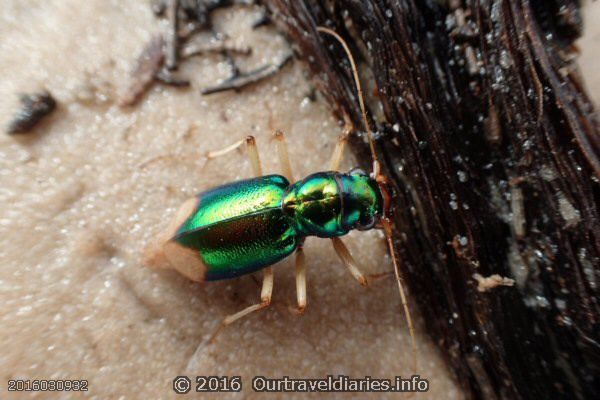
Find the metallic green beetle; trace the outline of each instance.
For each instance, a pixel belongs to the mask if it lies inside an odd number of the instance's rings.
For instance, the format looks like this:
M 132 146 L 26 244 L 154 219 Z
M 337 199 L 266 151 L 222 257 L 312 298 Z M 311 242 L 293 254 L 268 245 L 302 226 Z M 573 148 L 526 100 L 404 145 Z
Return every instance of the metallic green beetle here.
M 331 163 L 332 171 L 318 172 L 292 184 L 291 172 L 283 133 L 276 132 L 283 168 L 290 179 L 280 175 L 263 176 L 254 137 L 247 137 L 246 143 L 257 177 L 220 186 L 202 193 L 184 203 L 168 229 L 151 249 L 147 264 L 157 264 L 173 268 L 195 281 L 209 281 L 234 278 L 269 266 L 297 251 L 298 307 L 301 312 L 306 307 L 305 274 L 302 247 L 305 237 L 312 236 L 331 239 L 340 257 L 361 284 L 366 285 L 366 280 L 357 268 L 354 260 L 339 237 L 354 229 L 365 230 L 374 228 L 384 215 L 389 215 L 389 191 L 385 180 L 380 181 L 358 169 L 345 173 L 335 172 L 340 162 L 347 135 L 342 135 L 338 143 Z M 270 302 L 272 279 L 269 268 L 262 298 L 265 304 Z M 240 145 L 242 141 L 226 150 L 230 151 Z
M 371 229 L 383 210 L 383 199 L 376 181 L 361 173 L 342 174 L 335 172 L 321 172 L 312 175 L 292 185 L 282 175 L 270 175 L 236 182 L 215 188 L 197 196 L 194 210 L 178 229 L 172 240 L 187 248 L 195 250 L 206 267 L 204 280 L 228 279 L 252 272 L 275 263 L 291 254 L 301 243 L 306 236 L 329 238 L 345 235 L 352 229 Z
M 261 302 L 223 319 L 223 327 L 248 314 L 266 307 L 270 304 L 273 284 L 272 264 L 296 252 L 296 281 L 298 309 L 302 313 L 306 305 L 306 274 L 302 245 L 305 237 L 312 236 L 331 239 L 336 252 L 355 278 L 363 285 L 367 283 L 345 245 L 339 238 L 354 229 L 364 230 L 379 227 L 384 229 L 394 266 L 399 289 L 411 336 L 416 364 L 416 348 L 412 324 L 392 243 L 390 216 L 391 195 L 386 179 L 381 172 L 365 110 L 363 96 L 355 64 L 347 45 L 339 35 L 327 28 L 319 27 L 318 31 L 334 36 L 343 46 L 351 63 L 364 122 L 367 130 L 373 163 L 373 172 L 370 176 L 358 169 L 345 174 L 338 171 L 349 130 L 338 141 L 330 166 L 330 171 L 316 173 L 292 184 L 293 180 L 283 133 L 276 133 L 280 162 L 285 174 L 263 176 L 254 138 L 250 136 L 245 140 L 256 178 L 235 182 L 209 190 L 185 202 L 166 231 L 150 249 L 145 260 L 147 264 L 171 267 L 195 281 L 208 281 L 232 278 L 264 268 Z M 243 141 L 214 154 L 224 154 L 238 147 Z

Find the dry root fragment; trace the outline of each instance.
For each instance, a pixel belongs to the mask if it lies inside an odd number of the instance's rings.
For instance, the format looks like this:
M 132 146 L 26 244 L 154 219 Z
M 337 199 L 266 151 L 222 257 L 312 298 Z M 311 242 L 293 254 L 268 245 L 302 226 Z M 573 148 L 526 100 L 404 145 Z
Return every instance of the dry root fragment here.
M 251 48 L 247 46 L 243 46 L 227 40 L 220 40 L 207 43 L 191 43 L 182 48 L 181 54 L 182 58 L 185 58 L 210 53 L 218 53 L 229 52 L 244 55 L 249 55 L 251 52 Z
M 288 54 L 281 59 L 278 63 L 265 65 L 247 73 L 239 73 L 217 85 L 205 88 L 201 90 L 201 95 L 209 95 L 215 93 L 231 90 L 237 90 L 258 82 L 274 75 L 288 63 L 292 59 L 292 55 Z
M 497 274 L 494 274 L 488 277 L 484 277 L 476 272 L 473 277 L 478 283 L 477 291 L 481 292 L 485 292 L 498 286 L 514 286 L 514 279 L 503 277 Z

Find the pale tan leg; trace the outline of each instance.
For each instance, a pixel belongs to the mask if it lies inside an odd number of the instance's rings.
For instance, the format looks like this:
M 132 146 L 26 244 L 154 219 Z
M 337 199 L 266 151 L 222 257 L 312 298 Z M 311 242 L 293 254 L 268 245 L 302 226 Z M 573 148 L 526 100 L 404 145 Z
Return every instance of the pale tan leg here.
M 367 274 L 367 276 L 369 279 L 369 281 L 373 281 L 377 280 L 394 276 L 395 272 L 393 271 L 385 271 L 387 272 L 383 272 L 371 274 Z
M 252 136 L 247 136 L 245 140 L 246 145 L 248 153 L 253 170 L 254 176 L 259 177 L 263 175 L 262 170 L 262 166 L 260 160 L 255 138 Z
M 214 339 L 223 328 L 244 317 L 254 312 L 265 308 L 269 306 L 271 302 L 274 278 L 272 267 L 270 266 L 263 269 L 263 273 L 264 271 L 261 293 L 261 302 L 250 306 L 234 314 L 227 316 L 211 337 L 209 341 L 213 341 Z M 262 167 L 255 139 L 253 136 L 248 136 L 246 139 L 227 148 L 215 153 L 222 155 L 235 149 L 245 142 L 248 153 L 255 177 L 262 176 Z
M 261 293 L 261 304 L 249 307 L 245 310 L 237 314 L 244 313 L 237 318 L 239 318 L 253 311 L 266 307 L 264 305 L 266 301 L 267 306 L 270 302 L 272 293 L 274 277 L 272 267 L 268 266 L 263 269 L 263 283 Z M 253 136 L 248 136 L 245 140 L 249 157 L 252 165 L 254 176 L 259 177 L 263 175 L 262 167 L 255 139 Z M 254 307 L 257 309 L 250 309 Z M 232 316 L 228 318 L 234 318 Z M 232 320 L 238 319 L 236 318 Z
M 296 280 L 297 300 L 298 306 L 297 310 L 300 314 L 304 313 L 305 309 L 307 305 L 306 284 L 306 270 L 304 253 L 302 247 L 299 247 L 296 251 Z
M 334 150 L 329 166 L 329 171 L 339 171 L 340 165 L 343 159 L 344 152 L 350 131 L 347 127 L 339 137 Z
M 284 134 L 280 131 L 276 131 L 274 135 L 276 140 L 280 166 L 284 175 L 290 182 L 294 181 L 291 165 L 289 158 L 288 151 L 286 143 Z
M 262 176 L 262 167 L 259 156 L 255 138 L 252 136 L 247 136 L 246 138 L 236 142 L 231 145 L 219 150 L 211 151 L 206 153 L 206 157 L 209 159 L 213 159 L 227 154 L 241 147 L 245 143 L 250 161 L 252 166 L 253 172 L 255 176 Z
M 209 343 L 213 341 L 222 329 L 236 321 L 254 312 L 265 308 L 269 306 L 271 302 L 273 286 L 273 275 L 271 267 L 267 267 L 264 274 L 261 292 L 261 302 L 250 306 L 234 314 L 228 316 L 224 319 L 219 327 L 215 331 L 209 340 Z
M 306 270 L 304 253 L 301 245 L 296 249 L 295 270 L 296 280 L 297 300 L 298 306 L 297 311 L 299 314 L 303 314 L 307 305 L 306 284 Z M 280 166 L 284 175 L 291 183 L 294 179 L 284 134 L 280 131 L 276 131 L 274 137 L 276 140 Z
M 342 240 L 336 237 L 331 239 L 334 248 L 339 257 L 350 272 L 357 281 L 363 286 L 368 286 L 367 280 L 358 268 L 355 260 Z
M 255 139 L 253 136 L 249 136 L 245 139 L 249 158 L 251 162 L 254 174 L 256 177 L 262 176 L 263 172 Z M 267 298 L 269 303 L 271 298 L 274 276 L 272 267 L 268 266 L 263 269 L 263 283 L 261 293 L 261 299 L 263 305 Z M 244 313 L 237 318 L 239 318 L 253 311 L 263 308 L 265 306 L 258 305 L 249 307 L 248 309 L 242 311 L 237 314 Z M 258 307 L 257 309 L 248 310 L 253 307 Z
M 296 279 L 297 301 L 298 305 L 297 312 L 302 315 L 307 305 L 306 286 L 306 270 L 304 253 L 301 245 L 296 251 L 296 257 L 295 261 L 296 265 L 295 270 Z M 284 175 L 290 182 L 294 181 L 293 173 L 289 157 L 285 136 L 282 131 L 276 131 L 274 137 L 276 140 L 279 159 L 281 169 Z
M 206 157 L 209 159 L 213 159 L 227 154 L 239 148 L 244 142 L 244 140 L 239 140 L 233 144 L 222 149 L 213 151 L 210 151 L 206 153 Z

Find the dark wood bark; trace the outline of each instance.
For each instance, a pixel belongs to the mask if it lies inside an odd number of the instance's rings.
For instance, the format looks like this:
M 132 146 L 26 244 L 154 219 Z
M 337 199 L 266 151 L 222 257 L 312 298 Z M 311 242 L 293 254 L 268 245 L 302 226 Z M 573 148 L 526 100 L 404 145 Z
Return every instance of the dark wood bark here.
M 591 102 L 586 95 L 575 62 L 576 50 L 571 42 L 581 33 L 578 1 L 561 0 L 440 0 L 298 1 L 266 0 L 274 21 L 288 35 L 299 58 L 307 63 L 314 83 L 338 115 L 351 121 L 360 130 L 362 126 L 352 77 L 339 44 L 315 31 L 317 25 L 328 26 L 346 38 L 362 65 L 371 118 L 378 130 L 377 148 L 385 164 L 385 172 L 398 185 L 395 206 L 395 241 L 406 281 L 426 321 L 428 331 L 440 347 L 462 387 L 474 398 L 593 398 L 600 390 L 600 365 L 598 284 L 600 260 L 599 187 L 600 167 L 600 140 Z M 479 292 L 473 274 L 487 276 L 495 274 L 516 279 L 516 285 Z M 353 145 L 366 169 L 370 167 L 367 146 L 363 138 L 354 138 Z

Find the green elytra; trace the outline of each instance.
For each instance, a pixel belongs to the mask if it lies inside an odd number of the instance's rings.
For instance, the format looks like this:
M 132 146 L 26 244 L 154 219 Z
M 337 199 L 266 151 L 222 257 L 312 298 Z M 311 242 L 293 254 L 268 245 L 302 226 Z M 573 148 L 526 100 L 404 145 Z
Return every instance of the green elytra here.
M 339 237 L 354 229 L 371 229 L 383 212 L 383 199 L 377 182 L 359 170 L 347 174 L 336 172 L 319 172 L 291 185 L 285 177 L 278 175 L 270 175 L 236 182 L 218 187 L 198 195 L 195 209 L 177 230 L 172 240 L 196 252 L 206 267 L 205 280 L 227 279 L 250 273 L 283 259 L 296 250 L 306 236 L 317 236 L 323 238 Z

